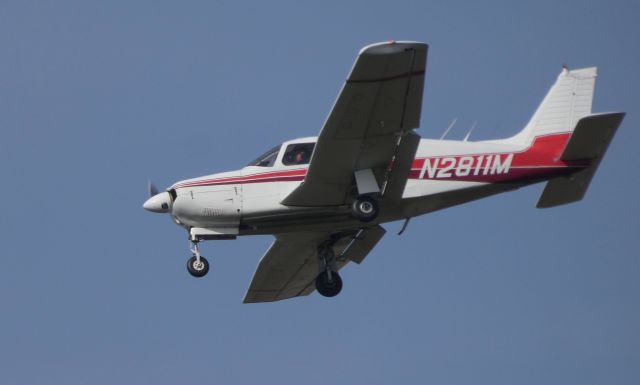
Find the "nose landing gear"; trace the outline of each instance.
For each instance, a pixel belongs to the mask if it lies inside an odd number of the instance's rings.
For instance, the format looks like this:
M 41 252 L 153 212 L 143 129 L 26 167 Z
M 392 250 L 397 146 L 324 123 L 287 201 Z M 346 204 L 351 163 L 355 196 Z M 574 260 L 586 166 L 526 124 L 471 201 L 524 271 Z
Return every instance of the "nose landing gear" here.
M 205 258 L 201 256 L 199 251 L 197 241 L 192 241 L 191 252 L 192 250 L 193 256 L 187 260 L 187 269 L 190 274 L 195 277 L 199 278 L 204 276 L 208 273 L 209 269 L 209 263 Z

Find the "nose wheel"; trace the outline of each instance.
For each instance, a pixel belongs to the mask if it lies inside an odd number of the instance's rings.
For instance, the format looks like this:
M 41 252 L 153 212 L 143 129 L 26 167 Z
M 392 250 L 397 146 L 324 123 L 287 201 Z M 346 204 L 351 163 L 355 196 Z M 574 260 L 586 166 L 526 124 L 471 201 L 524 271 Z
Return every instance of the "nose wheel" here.
M 200 255 L 198 247 L 196 242 L 193 242 L 193 246 L 191 248 L 192 253 L 193 251 L 193 256 L 187 260 L 187 269 L 190 274 L 194 277 L 199 278 L 204 276 L 208 273 L 209 269 L 209 263 L 205 258 Z
M 200 257 L 200 261 L 194 256 L 187 261 L 187 269 L 190 274 L 194 277 L 200 278 L 204 276 L 208 273 L 209 269 L 209 263 L 204 257 Z

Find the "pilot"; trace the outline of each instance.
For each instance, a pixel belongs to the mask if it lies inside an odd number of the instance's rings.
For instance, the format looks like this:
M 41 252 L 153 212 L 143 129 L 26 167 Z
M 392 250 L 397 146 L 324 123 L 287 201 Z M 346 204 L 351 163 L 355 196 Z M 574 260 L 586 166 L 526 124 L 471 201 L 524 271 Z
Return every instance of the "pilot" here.
M 294 156 L 294 163 L 297 164 L 304 164 L 308 163 L 308 157 L 305 150 L 300 150 L 296 152 Z

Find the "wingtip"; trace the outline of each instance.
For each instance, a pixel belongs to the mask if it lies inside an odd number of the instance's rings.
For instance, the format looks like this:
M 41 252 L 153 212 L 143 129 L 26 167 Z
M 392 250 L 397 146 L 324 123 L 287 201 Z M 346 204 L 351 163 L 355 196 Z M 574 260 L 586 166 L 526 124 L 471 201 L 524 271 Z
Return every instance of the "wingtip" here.
M 360 50 L 359 55 L 367 54 L 368 55 L 381 55 L 394 53 L 403 51 L 408 48 L 425 49 L 429 46 L 425 43 L 416 41 L 402 41 L 390 40 L 388 41 L 375 43 L 368 45 L 364 47 Z

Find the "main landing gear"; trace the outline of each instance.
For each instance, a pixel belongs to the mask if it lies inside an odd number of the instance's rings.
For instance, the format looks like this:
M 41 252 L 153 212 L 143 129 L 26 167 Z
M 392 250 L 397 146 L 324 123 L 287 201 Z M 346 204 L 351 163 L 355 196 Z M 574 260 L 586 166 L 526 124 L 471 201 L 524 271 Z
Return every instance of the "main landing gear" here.
M 342 280 L 338 273 L 331 270 L 330 268 L 325 271 L 320 273 L 317 277 L 315 282 L 317 291 L 323 296 L 328 297 L 333 297 L 339 294 L 342 288 Z
M 208 273 L 209 269 L 209 263 L 205 258 L 200 255 L 198 247 L 197 241 L 192 241 L 192 245 L 191 249 L 193 256 L 187 260 L 187 269 L 190 274 L 194 277 L 200 278 L 204 276 Z
M 317 277 L 315 283 L 316 289 L 322 296 L 329 297 L 333 297 L 339 294 L 342 288 L 342 279 L 336 271 L 335 264 L 335 257 L 331 247 L 327 247 L 320 251 L 320 272 Z
M 363 222 L 369 222 L 373 220 L 377 217 L 379 212 L 379 208 L 377 200 L 373 197 L 369 195 L 359 195 L 354 201 L 351 208 L 351 213 L 353 217 Z

